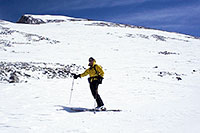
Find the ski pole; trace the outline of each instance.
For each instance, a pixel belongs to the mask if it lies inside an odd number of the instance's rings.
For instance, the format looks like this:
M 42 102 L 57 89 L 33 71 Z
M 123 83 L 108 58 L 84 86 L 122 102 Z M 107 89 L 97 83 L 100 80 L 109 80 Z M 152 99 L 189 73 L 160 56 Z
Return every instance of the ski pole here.
M 74 83 L 74 78 L 73 78 L 71 91 L 69 102 L 70 105 L 71 102 L 72 95 Z

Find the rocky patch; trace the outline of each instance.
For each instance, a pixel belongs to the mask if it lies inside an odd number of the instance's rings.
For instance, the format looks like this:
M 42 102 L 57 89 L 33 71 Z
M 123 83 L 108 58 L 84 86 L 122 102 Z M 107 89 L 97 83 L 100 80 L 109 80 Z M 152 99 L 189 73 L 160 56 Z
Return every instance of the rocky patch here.
M 162 71 L 158 73 L 158 76 L 161 77 L 169 76 L 178 80 L 178 81 L 183 79 L 180 77 L 182 76 L 187 76 L 184 74 L 179 74 L 175 72 L 170 72 Z
M 58 63 L 53 63 L 35 62 L 0 62 L 0 81 L 3 82 L 15 83 L 28 82 L 28 80 L 33 79 L 55 79 L 53 78 L 62 79 L 71 77 L 73 73 L 78 73 L 78 71 L 87 69 L 82 66 L 79 66 L 75 64 L 67 65 L 62 64 Z
M 35 34 L 27 33 L 15 30 L 12 30 L 12 29 L 1 26 L 0 27 L 0 49 L 4 50 L 5 51 L 6 51 L 6 47 L 11 47 L 15 44 L 27 44 L 36 43 L 40 43 L 55 44 L 60 43 L 60 41 L 51 39 L 50 38 Z
M 176 55 L 181 55 L 178 53 L 165 51 L 164 52 L 160 51 L 159 53 L 158 51 L 158 54 L 169 55 L 173 54 Z
M 45 23 L 42 19 L 36 18 L 38 19 L 31 17 L 33 16 L 29 16 L 25 15 L 21 17 L 17 22 L 18 23 L 31 24 L 41 24 Z
M 151 36 L 157 40 L 155 41 L 166 41 L 167 38 L 163 36 L 154 34 L 152 35 Z
M 122 24 L 107 22 L 95 22 L 90 24 L 84 24 L 87 26 L 96 26 L 109 27 L 115 27 L 128 28 L 126 27 L 133 28 L 147 29 L 149 29 L 141 26 L 130 25 L 126 24 Z
M 92 21 L 88 19 L 73 18 L 75 19 L 71 18 L 72 19 L 46 19 L 34 18 L 33 16 L 29 15 L 25 15 L 21 16 L 21 17 L 16 23 L 31 24 L 39 24 L 54 23 L 60 23 L 69 21 L 73 22 L 74 21 Z
M 192 74 L 200 74 L 200 69 L 193 69 L 192 72 Z
M 190 42 L 187 40 L 182 39 L 167 37 L 163 36 L 154 34 L 150 35 L 140 34 L 135 34 L 127 33 L 124 35 L 120 35 L 116 32 L 112 33 L 108 32 L 107 35 L 112 35 L 113 36 L 114 35 L 119 38 L 127 37 L 130 38 L 134 38 L 135 40 L 135 38 L 150 39 L 156 39 L 156 41 L 164 41 L 165 42 L 169 40 L 179 41 Z M 109 26 L 108 23 L 107 26 Z M 119 27 L 121 27 L 120 25 Z

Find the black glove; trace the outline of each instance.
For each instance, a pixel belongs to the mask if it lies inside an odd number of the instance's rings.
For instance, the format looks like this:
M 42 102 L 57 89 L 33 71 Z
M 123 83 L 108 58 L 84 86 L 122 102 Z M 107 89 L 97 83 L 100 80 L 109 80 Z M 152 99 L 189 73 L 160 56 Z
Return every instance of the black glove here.
M 77 75 L 75 74 L 74 77 L 74 79 L 76 79 L 81 76 L 79 75 L 81 74 Z

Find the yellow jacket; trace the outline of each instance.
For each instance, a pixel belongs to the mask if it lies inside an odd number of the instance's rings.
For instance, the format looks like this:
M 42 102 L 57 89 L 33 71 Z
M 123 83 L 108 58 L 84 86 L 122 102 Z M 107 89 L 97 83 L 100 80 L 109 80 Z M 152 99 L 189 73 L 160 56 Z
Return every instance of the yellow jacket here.
M 103 77 L 104 76 L 104 72 L 99 64 L 98 66 L 94 60 L 93 66 L 89 67 L 91 68 L 86 69 L 86 71 L 84 73 L 80 74 L 80 77 L 83 77 L 88 75 L 88 73 L 91 78 L 99 76 Z M 97 80 L 97 78 L 93 78 L 95 79 L 91 79 L 93 80 Z M 95 71 L 94 66 L 96 69 L 96 71 Z M 97 74 L 96 72 L 97 71 Z

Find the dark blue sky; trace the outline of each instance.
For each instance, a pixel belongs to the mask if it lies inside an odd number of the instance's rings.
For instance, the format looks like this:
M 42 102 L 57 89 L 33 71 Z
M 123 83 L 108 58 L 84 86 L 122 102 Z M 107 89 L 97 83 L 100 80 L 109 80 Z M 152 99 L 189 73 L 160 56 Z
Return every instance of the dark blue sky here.
M 191 35 L 196 36 L 200 36 L 200 0 L 0 0 L 0 19 L 16 22 L 22 14 L 37 14 L 62 15 L 74 17 L 88 18 L 90 19 L 108 21 L 112 22 L 129 24 L 164 30 L 169 31 L 177 32 Z

